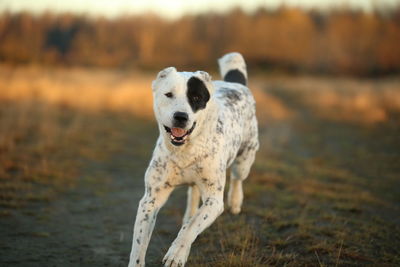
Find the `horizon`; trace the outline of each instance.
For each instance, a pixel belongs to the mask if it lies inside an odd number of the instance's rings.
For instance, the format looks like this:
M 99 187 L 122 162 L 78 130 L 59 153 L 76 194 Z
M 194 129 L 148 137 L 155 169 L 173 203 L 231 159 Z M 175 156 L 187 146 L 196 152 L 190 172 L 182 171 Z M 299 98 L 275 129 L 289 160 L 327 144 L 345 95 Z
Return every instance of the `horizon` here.
M 393 9 L 400 5 L 400 0 L 327 0 L 323 2 L 316 0 L 269 0 L 268 2 L 264 0 L 254 0 L 245 2 L 238 0 L 207 0 L 200 2 L 193 0 L 180 0 L 168 1 L 169 8 L 164 7 L 166 1 L 160 0 L 141 1 L 123 0 L 112 1 L 100 0 L 88 0 L 84 2 L 77 0 L 71 0 L 67 2 L 57 2 L 49 0 L 38 0 L 34 1 L 24 0 L 4 0 L 0 2 L 0 12 L 8 12 L 12 13 L 25 12 L 40 14 L 47 12 L 62 13 L 70 13 L 94 16 L 103 16 L 108 18 L 112 18 L 129 15 L 152 14 L 156 14 L 169 19 L 176 19 L 186 15 L 195 15 L 209 12 L 224 13 L 236 8 L 240 8 L 249 14 L 260 8 L 265 8 L 271 10 L 275 10 L 283 6 L 306 9 L 316 9 L 322 11 L 326 11 L 338 9 L 347 9 L 368 12 L 384 10 L 385 11 Z

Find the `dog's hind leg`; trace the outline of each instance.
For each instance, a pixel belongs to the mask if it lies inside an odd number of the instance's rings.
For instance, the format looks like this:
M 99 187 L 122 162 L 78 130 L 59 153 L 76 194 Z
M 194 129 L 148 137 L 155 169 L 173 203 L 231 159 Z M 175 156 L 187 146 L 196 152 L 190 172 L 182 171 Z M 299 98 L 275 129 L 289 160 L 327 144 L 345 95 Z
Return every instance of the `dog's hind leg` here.
M 255 159 L 256 150 L 252 146 L 248 146 L 241 151 L 231 166 L 230 184 L 229 188 L 228 197 L 228 206 L 230 209 L 231 213 L 236 214 L 240 213 L 243 200 L 243 194 L 242 183 L 248 176 L 252 165 Z
M 185 213 L 183 220 L 183 224 L 187 223 L 191 217 L 195 214 L 198 209 L 200 200 L 200 192 L 197 185 L 192 185 L 188 187 L 187 198 L 187 205 Z

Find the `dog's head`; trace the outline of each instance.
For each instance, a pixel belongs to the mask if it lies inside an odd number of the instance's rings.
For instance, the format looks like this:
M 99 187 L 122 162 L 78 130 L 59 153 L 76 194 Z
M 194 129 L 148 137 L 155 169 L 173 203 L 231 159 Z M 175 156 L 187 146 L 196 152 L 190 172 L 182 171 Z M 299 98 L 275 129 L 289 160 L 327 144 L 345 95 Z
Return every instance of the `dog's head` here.
M 202 71 L 192 72 L 179 72 L 172 66 L 161 71 L 153 82 L 152 86 L 154 99 L 154 109 L 156 118 L 165 137 L 170 139 L 171 143 L 176 146 L 180 146 L 188 142 L 193 131 L 196 131 L 196 127 L 204 118 L 205 110 L 213 92 L 213 87 L 211 83 L 211 78 L 208 73 Z

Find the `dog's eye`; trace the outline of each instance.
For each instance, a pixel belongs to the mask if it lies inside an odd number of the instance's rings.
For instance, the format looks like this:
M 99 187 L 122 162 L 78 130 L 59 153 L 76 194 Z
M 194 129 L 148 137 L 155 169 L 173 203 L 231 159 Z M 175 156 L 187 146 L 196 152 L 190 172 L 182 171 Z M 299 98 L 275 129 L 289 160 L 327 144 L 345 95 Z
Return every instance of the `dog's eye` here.
M 193 100 L 195 101 L 199 101 L 199 96 L 193 96 Z
M 173 97 L 173 94 L 170 92 L 169 92 L 165 94 L 166 97 L 171 98 Z

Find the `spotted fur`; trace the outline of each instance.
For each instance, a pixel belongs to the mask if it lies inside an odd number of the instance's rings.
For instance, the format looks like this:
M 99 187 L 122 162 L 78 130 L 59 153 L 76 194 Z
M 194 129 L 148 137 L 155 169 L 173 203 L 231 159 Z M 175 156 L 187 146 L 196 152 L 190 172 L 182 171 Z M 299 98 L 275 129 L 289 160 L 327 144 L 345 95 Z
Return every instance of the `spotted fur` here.
M 230 70 L 240 71 L 242 79 L 238 82 L 216 81 L 212 82 L 210 77 L 207 73 L 200 71 L 192 73 L 184 72 L 177 72 L 175 68 L 170 67 L 160 72 L 153 84 L 154 108 L 160 132 L 153 156 L 145 175 L 145 193 L 139 204 L 134 229 L 132 247 L 130 256 L 129 267 L 145 265 L 145 256 L 158 212 L 176 186 L 184 184 L 189 185 L 187 206 L 183 221 L 182 227 L 163 260 L 164 266 L 184 266 L 188 257 L 191 245 L 199 234 L 211 224 L 224 210 L 223 194 L 226 181 L 226 170 L 231 166 L 231 176 L 227 202 L 230 211 L 235 214 L 240 212 L 243 198 L 242 181 L 247 177 L 259 146 L 257 123 L 255 112 L 255 101 L 249 89 L 241 83 L 247 82 L 247 70 L 242 56 L 238 53 L 229 53 L 219 60 L 220 69 L 223 79 Z M 173 126 L 173 115 L 177 112 L 183 112 L 188 114 L 186 130 L 193 128 L 185 143 L 176 147 L 171 140 L 170 133 L 166 130 Z

